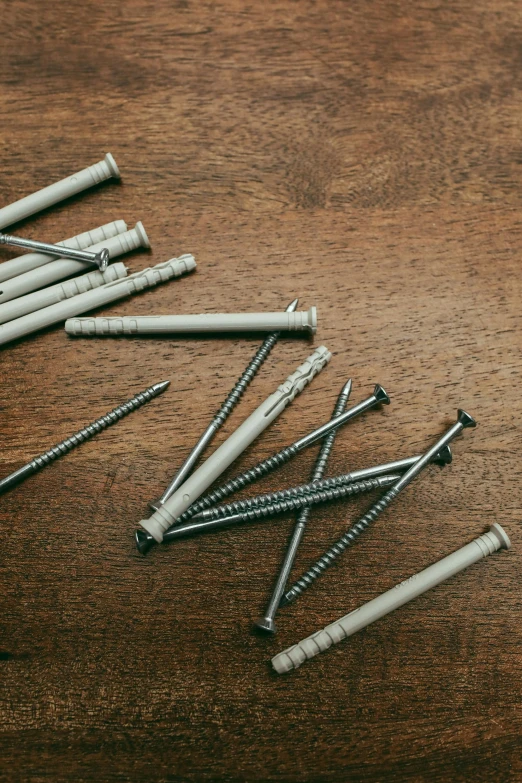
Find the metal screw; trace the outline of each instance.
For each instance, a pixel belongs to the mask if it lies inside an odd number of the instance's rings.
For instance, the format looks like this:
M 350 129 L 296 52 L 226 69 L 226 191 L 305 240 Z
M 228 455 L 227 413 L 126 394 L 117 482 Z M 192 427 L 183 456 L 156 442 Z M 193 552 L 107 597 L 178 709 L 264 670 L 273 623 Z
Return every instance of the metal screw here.
M 263 617 L 257 620 L 255 626 L 261 630 L 272 633 L 276 632 L 275 617 L 293 565 L 297 551 L 303 536 L 310 512 L 310 506 L 305 506 L 299 513 L 281 566 L 270 598 Z M 320 480 L 324 474 L 337 432 L 335 430 L 324 439 L 315 462 L 311 477 L 312 483 Z M 345 408 L 351 392 L 351 378 L 342 389 L 334 406 L 332 418 L 341 415 Z
M 477 422 L 467 413 L 459 408 L 457 421 L 434 446 L 429 449 L 396 483 L 385 495 L 372 506 L 369 511 L 354 524 L 285 594 L 280 605 L 283 606 L 292 602 L 308 588 L 345 550 L 375 520 L 410 482 L 426 467 L 437 453 L 448 444 L 467 427 L 475 427 Z
M 377 384 L 372 395 L 365 400 L 346 411 L 300 439 L 259 463 L 250 469 L 230 480 L 193 504 L 179 519 L 176 524 L 184 522 L 216 504 L 229 495 L 236 492 L 285 464 L 298 453 L 354 418 L 368 410 L 380 404 L 389 404 L 390 400 L 383 387 Z M 349 395 L 351 391 L 351 378 L 346 385 Z
M 193 520 L 204 521 L 227 517 L 233 514 L 238 514 L 284 501 L 291 498 L 306 496 L 316 492 L 327 492 L 345 486 L 354 482 L 391 474 L 408 469 L 418 461 L 422 455 L 417 455 L 413 457 L 355 471 L 326 479 L 318 479 L 307 484 L 263 494 L 254 497 L 225 504 L 208 509 L 194 516 Z M 448 463 L 441 458 L 439 453 L 433 461 L 442 465 Z
M 391 475 L 348 484 L 326 491 L 319 491 L 291 498 L 265 506 L 256 507 L 238 514 L 207 520 L 192 520 L 182 525 L 176 525 L 171 527 L 164 533 L 163 542 L 167 543 L 181 537 L 193 534 L 213 531 L 232 524 L 247 521 L 258 521 L 274 515 L 300 509 L 311 504 L 321 503 L 342 498 L 388 486 L 397 482 L 399 475 Z
M 109 263 L 109 252 L 105 247 L 98 252 L 92 252 L 85 250 L 74 249 L 61 245 L 56 245 L 17 237 L 0 233 L 0 244 L 16 246 L 63 258 L 69 258 L 96 264 L 101 271 L 105 271 Z
M 156 384 L 137 394 L 127 401 L 83 428 L 68 438 L 54 446 L 44 453 L 36 457 L 27 464 L 0 481 L 0 494 L 6 491 L 79 445 L 118 421 L 163 392 L 171 382 L 165 381 Z
M 280 337 L 281 332 L 274 332 L 265 339 L 230 392 L 211 422 L 194 447 L 185 461 L 160 498 L 149 503 L 150 507 L 155 511 L 168 500 L 191 473 L 197 461 L 218 430 L 222 425 L 235 407 Z M 295 298 L 288 306 L 284 312 L 295 312 L 299 300 Z
M 408 469 L 420 459 L 421 455 L 411 457 L 360 470 L 293 488 L 250 498 L 247 508 L 263 506 L 267 502 L 278 502 L 289 497 L 307 497 L 310 492 L 319 491 L 328 491 L 358 481 L 370 479 Z M 144 530 L 138 529 L 135 534 L 136 547 L 141 554 L 146 554 L 155 542 L 154 538 Z M 449 446 L 444 446 L 433 459 L 433 463 L 443 466 L 452 462 L 452 454 Z M 176 537 L 175 531 L 179 529 L 179 522 L 165 532 L 163 540 L 167 542 Z M 221 509 L 226 508 L 228 512 L 233 513 L 245 507 L 239 504 L 229 504 L 217 508 L 219 514 Z M 209 521 L 208 513 L 212 509 L 193 517 L 195 522 Z M 170 537 L 169 532 L 174 530 L 174 535 Z M 241 517 L 233 521 L 244 521 Z M 216 518 L 212 516 L 210 520 Z

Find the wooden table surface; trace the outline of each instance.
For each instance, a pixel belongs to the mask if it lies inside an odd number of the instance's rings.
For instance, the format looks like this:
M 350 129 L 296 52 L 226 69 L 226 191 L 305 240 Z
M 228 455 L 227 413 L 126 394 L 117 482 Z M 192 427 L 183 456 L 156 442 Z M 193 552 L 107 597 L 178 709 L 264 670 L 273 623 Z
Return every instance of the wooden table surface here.
M 299 783 L 335 781 L 465 783 L 522 781 L 520 448 L 522 124 L 522 11 L 515 0 L 364 2 L 276 0 L 270 3 L 129 0 L 125 3 L 12 1 L 2 13 L 1 102 L 2 202 L 7 204 L 100 159 L 110 150 L 122 170 L 122 183 L 104 184 L 12 228 L 22 235 L 55 241 L 114 219 L 143 220 L 154 249 L 128 258 L 132 271 L 190 251 L 199 263 L 195 274 L 102 310 L 114 314 L 281 310 L 296 295 L 304 308 L 317 304 L 320 325 L 314 345 L 326 344 L 333 361 L 226 474 L 262 459 L 327 419 L 343 382 L 353 377 L 352 402 L 361 401 L 380 381 L 393 399 L 390 407 L 363 416 L 339 434 L 329 465 L 330 475 L 424 451 L 454 421 L 458 406 L 474 414 L 480 425 L 455 442 L 452 466 L 427 470 L 313 589 L 280 614 L 275 638 L 255 636 L 252 623 L 265 607 L 294 520 L 291 516 L 159 547 L 142 558 L 132 544 L 136 524 L 187 454 L 261 341 L 255 336 L 178 339 L 70 339 L 59 325 L 2 349 L 0 395 L 2 476 L 151 383 L 171 379 L 167 393 L 1 498 L 0 777 L 1 781 L 272 781 Z M 497 553 L 288 675 L 278 677 L 269 666 L 271 656 L 473 539 L 498 520 L 513 539 L 512 551 Z M 304 338 L 283 338 L 216 440 L 219 444 L 312 350 Z M 373 502 L 369 497 L 314 511 L 293 572 L 296 578 Z M 307 480 L 316 446 L 259 487 L 278 488 Z M 1 260 L 16 255 L 2 247 Z

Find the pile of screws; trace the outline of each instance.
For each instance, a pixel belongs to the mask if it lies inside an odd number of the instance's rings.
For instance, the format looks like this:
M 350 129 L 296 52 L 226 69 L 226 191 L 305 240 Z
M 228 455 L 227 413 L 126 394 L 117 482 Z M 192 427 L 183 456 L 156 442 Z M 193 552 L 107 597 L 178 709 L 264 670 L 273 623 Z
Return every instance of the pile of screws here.
M 0 234 L 0 242 L 36 251 L 0 264 L 0 345 L 64 320 L 68 335 L 127 335 L 244 330 L 270 331 L 185 461 L 159 499 L 149 504 L 153 512 L 135 533 L 137 550 L 144 555 L 152 545 L 243 523 L 257 522 L 290 511 L 299 512 L 264 615 L 256 623 L 257 628 L 273 634 L 276 630 L 275 619 L 278 609 L 299 598 L 429 464 L 447 465 L 453 459 L 449 444 L 464 428 L 476 426 L 473 417 L 459 409 L 456 423 L 424 453 L 388 463 L 324 479 L 338 429 L 362 414 L 391 401 L 380 384 L 367 399 L 346 410 L 352 387 L 351 379 L 342 387 L 329 421 L 235 477 L 211 490 L 217 479 L 274 420 L 329 362 L 332 354 L 323 346 L 318 347 L 228 438 L 207 460 L 196 466 L 203 453 L 232 412 L 280 338 L 281 330 L 315 334 L 318 315 L 314 307 L 303 313 L 295 312 L 299 301 L 295 298 L 282 313 L 234 314 L 100 318 L 76 318 L 77 315 L 180 276 L 197 266 L 190 253 L 128 276 L 124 264 L 107 265 L 112 258 L 139 247 L 151 246 L 141 222 L 128 232 L 126 222 L 118 220 L 54 245 Z M 409 585 L 399 599 L 392 590 L 361 608 L 359 617 L 354 621 L 351 614 L 272 659 L 277 672 L 289 671 L 305 660 L 484 556 L 509 545 L 509 539 L 498 524 L 489 532 L 418 576 L 423 588 Z M 289 588 L 288 581 L 314 505 L 385 488 L 385 493 Z M 0 229 L 104 180 L 121 175 L 110 153 L 104 160 L 0 210 Z M 163 392 L 170 382 L 166 381 L 153 385 L 42 454 L 0 482 L 1 494 Z M 322 442 L 308 483 L 247 499 L 223 503 L 225 499 L 279 468 L 318 440 Z M 85 271 L 85 264 L 97 264 L 98 270 L 55 285 L 50 284 Z

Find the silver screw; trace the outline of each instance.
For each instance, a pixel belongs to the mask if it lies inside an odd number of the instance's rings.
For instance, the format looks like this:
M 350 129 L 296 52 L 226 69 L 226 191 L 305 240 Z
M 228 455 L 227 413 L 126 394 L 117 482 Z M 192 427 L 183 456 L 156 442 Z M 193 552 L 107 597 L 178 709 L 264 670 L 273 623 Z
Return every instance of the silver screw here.
M 162 381 L 137 394 L 127 401 L 83 428 L 68 438 L 54 446 L 44 453 L 36 457 L 27 464 L 0 481 L 0 494 L 6 491 L 79 445 L 115 423 L 163 392 L 169 385 L 171 381 Z
M 98 253 L 85 250 L 72 249 L 62 245 L 56 245 L 32 240 L 24 239 L 10 235 L 0 233 L 0 244 L 10 245 L 20 247 L 63 258 L 69 258 L 97 265 L 100 271 L 105 271 L 109 263 L 109 251 L 105 248 L 101 249 Z
M 263 508 L 294 498 L 299 498 L 318 493 L 327 493 L 357 482 L 399 472 L 412 466 L 420 459 L 422 455 L 379 465 L 371 468 L 358 470 L 326 479 L 318 479 L 307 484 L 297 486 L 259 495 L 248 499 L 235 501 L 208 509 L 194 516 L 193 519 L 199 521 L 208 521 L 245 513 L 259 508 Z M 432 461 L 441 464 L 447 464 L 446 460 L 441 459 L 440 451 Z
M 200 438 L 181 467 L 159 499 L 150 502 L 149 506 L 155 511 L 168 500 L 191 473 L 197 461 L 218 430 L 222 425 L 235 407 L 280 337 L 281 332 L 274 332 L 265 339 L 228 395 L 210 424 Z M 295 312 L 299 300 L 295 298 L 288 306 L 284 312 Z
M 276 633 L 275 617 L 293 565 L 298 548 L 301 542 L 311 509 L 310 506 L 305 506 L 299 513 L 281 566 L 270 598 L 263 617 L 257 620 L 255 626 L 261 630 L 272 633 Z M 319 481 L 324 474 L 337 433 L 336 429 L 324 439 L 315 462 L 311 475 L 311 482 Z M 348 401 L 351 389 L 351 378 L 342 389 L 333 408 L 332 418 L 339 416 L 344 410 Z
M 429 449 L 396 483 L 385 495 L 372 506 L 369 511 L 354 524 L 286 593 L 281 601 L 281 606 L 291 603 L 309 587 L 345 550 L 360 534 L 366 530 L 398 495 L 430 462 L 437 453 L 448 444 L 467 427 L 475 427 L 477 422 L 467 413 L 459 408 L 457 421 L 434 446 Z
M 258 521 L 274 515 L 300 509 L 311 504 L 321 503 L 375 490 L 395 483 L 399 479 L 398 475 L 378 477 L 364 481 L 350 483 L 331 490 L 319 491 L 288 498 L 279 502 L 264 506 L 255 507 L 237 514 L 208 520 L 191 520 L 185 524 L 172 526 L 164 533 L 163 542 L 168 543 L 178 538 L 193 534 L 213 531 L 229 525 L 246 521 Z

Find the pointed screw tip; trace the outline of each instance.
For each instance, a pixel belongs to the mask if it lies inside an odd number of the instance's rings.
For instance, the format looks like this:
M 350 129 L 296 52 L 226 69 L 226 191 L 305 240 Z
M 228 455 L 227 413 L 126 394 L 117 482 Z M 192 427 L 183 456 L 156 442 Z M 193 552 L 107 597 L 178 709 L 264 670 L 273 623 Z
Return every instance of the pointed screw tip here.
M 294 312 L 298 306 L 299 300 L 298 298 L 295 298 L 288 306 L 286 309 L 286 312 Z
M 350 377 L 347 382 L 345 384 L 342 389 L 341 394 L 347 396 L 347 400 L 350 397 L 352 389 L 352 380 Z
M 170 385 L 170 381 L 166 380 L 155 384 L 152 388 L 158 393 L 162 392 L 163 391 Z
M 477 422 L 472 416 L 462 409 L 458 409 L 458 420 L 463 426 L 464 429 L 469 427 L 473 428 L 477 426 Z

